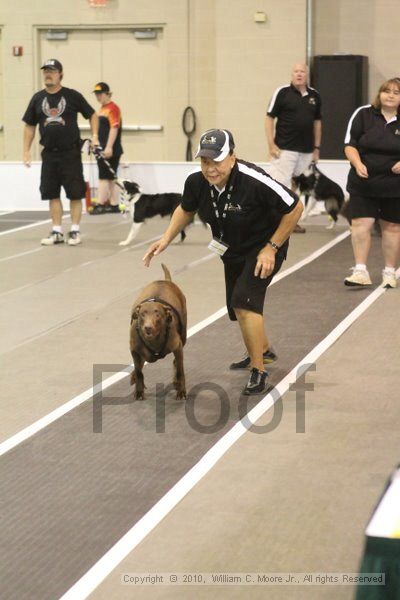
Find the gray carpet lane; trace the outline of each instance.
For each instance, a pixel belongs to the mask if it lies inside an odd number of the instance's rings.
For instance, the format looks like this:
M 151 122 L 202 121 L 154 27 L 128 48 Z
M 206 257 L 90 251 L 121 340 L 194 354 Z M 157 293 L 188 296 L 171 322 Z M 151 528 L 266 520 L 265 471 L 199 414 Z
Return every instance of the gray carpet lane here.
M 247 372 L 230 372 L 226 366 L 242 352 L 239 329 L 224 318 L 189 339 L 185 353 L 188 390 L 193 390 L 193 386 L 210 382 L 219 393 L 205 389 L 185 405 L 168 396 L 165 405 L 165 419 L 155 396 L 156 385 L 170 382 L 172 378 L 172 361 L 170 357 L 146 367 L 147 401 L 139 403 L 132 401 L 127 377 L 106 391 L 107 396 L 118 398 L 115 404 L 102 408 L 102 433 L 93 433 L 93 404 L 87 402 L 2 457 L 0 467 L 3 488 L 1 512 L 2 516 L 2 547 L 0 555 L 3 597 L 23 599 L 53 599 L 61 595 L 76 581 L 170 489 L 238 419 L 247 408 L 251 408 L 258 400 L 253 398 L 246 406 L 239 392 L 247 380 Z M 314 262 L 271 287 L 267 297 L 267 321 L 271 339 L 281 358 L 270 370 L 271 383 L 276 384 L 320 341 L 369 294 L 371 290 L 349 290 L 341 283 L 353 258 L 348 238 Z M 370 271 L 374 281 L 380 282 L 380 259 L 376 239 L 371 256 Z M 98 414 L 94 426 L 100 429 Z
M 43 221 L 48 220 L 49 216 L 48 211 L 16 211 L 0 215 L 0 231 L 6 231 L 34 223 Z

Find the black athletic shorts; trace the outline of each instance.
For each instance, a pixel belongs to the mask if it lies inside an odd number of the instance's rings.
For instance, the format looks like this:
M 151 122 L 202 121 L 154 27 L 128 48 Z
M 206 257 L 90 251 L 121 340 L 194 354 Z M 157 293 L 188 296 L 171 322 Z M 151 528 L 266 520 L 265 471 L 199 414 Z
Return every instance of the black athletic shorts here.
M 77 147 L 72 149 L 63 151 L 52 151 L 44 149 L 42 152 L 42 164 L 40 190 L 42 200 L 48 200 L 60 198 L 61 187 L 64 188 L 67 198 L 71 200 L 76 200 L 81 199 L 85 196 L 86 186 L 83 175 L 83 169 L 80 149 Z
M 254 276 L 254 272 L 257 260 L 257 256 L 260 250 L 250 253 L 240 261 L 236 262 L 228 262 L 224 263 L 225 275 L 226 297 L 226 301 L 229 317 L 233 321 L 237 320 L 233 308 L 242 308 L 262 315 L 267 288 L 273 277 L 280 269 L 285 257 L 280 253 L 276 253 L 274 270 L 270 276 L 265 279 Z
M 349 211 L 351 219 L 364 218 L 382 219 L 389 222 L 396 223 L 400 223 L 400 198 L 369 198 L 350 193 L 349 207 Z
M 107 180 L 111 180 L 115 179 L 115 177 L 102 159 L 97 159 L 99 174 L 99 179 Z M 108 163 L 109 163 L 115 174 L 117 174 L 119 164 L 121 155 L 113 157 L 106 159 Z

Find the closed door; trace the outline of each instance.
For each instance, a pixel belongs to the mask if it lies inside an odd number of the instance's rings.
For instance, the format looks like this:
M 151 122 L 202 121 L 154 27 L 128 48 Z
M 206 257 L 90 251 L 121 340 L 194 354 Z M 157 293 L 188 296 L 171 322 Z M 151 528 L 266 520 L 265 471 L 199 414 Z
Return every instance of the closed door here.
M 166 108 L 166 68 L 165 47 L 162 31 L 155 40 L 137 40 L 129 29 L 77 29 L 68 31 L 68 38 L 64 40 L 47 40 L 45 29 L 40 33 L 40 62 L 48 58 L 57 58 L 62 62 L 64 69 L 63 84 L 81 92 L 96 111 L 99 106 L 92 92 L 94 85 L 101 80 L 108 83 L 113 93 L 112 99 L 121 108 L 123 124 L 127 129 L 123 131 L 124 161 L 153 161 L 166 160 L 165 122 Z M 131 126 L 152 127 L 162 127 L 162 131 L 128 131 Z M 79 123 L 87 125 L 84 119 L 80 118 Z M 89 132 L 83 132 L 84 138 Z

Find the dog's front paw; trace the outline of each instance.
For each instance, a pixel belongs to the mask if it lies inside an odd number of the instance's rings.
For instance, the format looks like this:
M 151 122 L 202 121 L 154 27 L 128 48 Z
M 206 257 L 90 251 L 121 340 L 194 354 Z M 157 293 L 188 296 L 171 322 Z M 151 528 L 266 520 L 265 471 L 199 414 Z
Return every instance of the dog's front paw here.
M 176 400 L 182 401 L 186 400 L 186 390 L 185 389 L 177 391 Z

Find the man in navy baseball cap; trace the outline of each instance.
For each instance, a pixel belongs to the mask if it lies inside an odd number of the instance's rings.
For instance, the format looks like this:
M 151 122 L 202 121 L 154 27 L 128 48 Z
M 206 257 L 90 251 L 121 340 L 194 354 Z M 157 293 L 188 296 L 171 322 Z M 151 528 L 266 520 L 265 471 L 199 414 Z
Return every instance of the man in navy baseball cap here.
M 242 392 L 246 395 L 259 394 L 271 388 L 265 366 L 278 358 L 271 348 L 265 329 L 263 313 L 267 288 L 286 257 L 289 235 L 294 229 L 302 213 L 302 204 L 294 193 L 268 176 L 266 172 L 255 164 L 237 158 L 234 151 L 235 146 L 232 134 L 226 129 L 209 129 L 201 135 L 196 157 L 201 159 L 201 170 L 189 174 L 185 182 L 181 203 L 174 212 L 168 227 L 160 239 L 152 244 L 143 258 L 145 266 L 149 266 L 151 259 L 164 251 L 181 230 L 188 225 L 196 212 L 210 227 L 213 236 L 208 248 L 221 257 L 224 264 L 227 309 L 230 320 L 238 322 L 247 351 L 244 358 L 230 365 L 231 369 L 250 369 L 250 376 Z
M 202 157 L 209 158 L 218 162 L 223 161 L 233 150 L 235 146 L 232 134 L 229 130 L 221 129 L 212 129 L 207 131 L 201 136 L 197 152 L 195 158 Z

